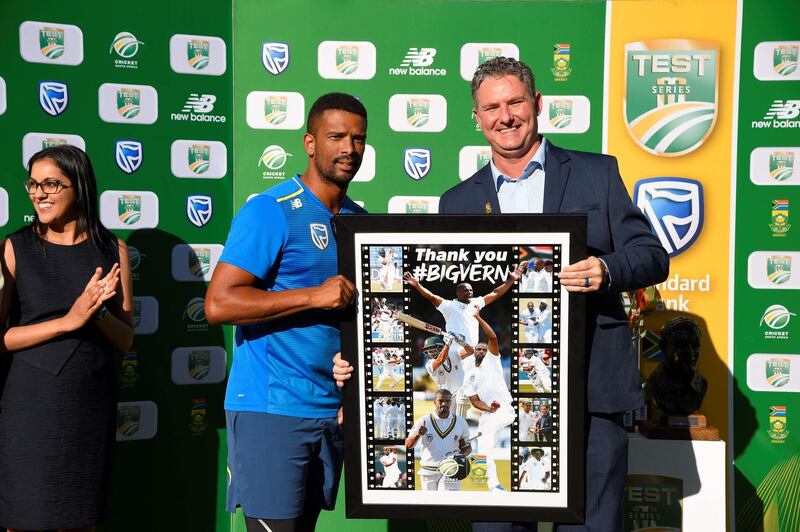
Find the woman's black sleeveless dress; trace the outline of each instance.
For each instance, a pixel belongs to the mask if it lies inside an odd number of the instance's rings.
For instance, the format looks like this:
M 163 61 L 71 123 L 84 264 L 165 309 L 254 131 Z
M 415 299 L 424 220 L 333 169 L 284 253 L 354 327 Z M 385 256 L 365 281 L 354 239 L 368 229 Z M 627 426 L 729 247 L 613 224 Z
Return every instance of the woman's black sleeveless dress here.
M 98 523 L 105 514 L 111 449 L 114 442 L 116 409 L 114 362 L 110 345 L 91 321 L 80 330 L 14 353 L 0 353 L 0 528 L 43 529 L 78 527 Z M 118 257 L 105 258 L 87 241 L 74 245 L 63 246 L 42 241 L 29 226 L 11 235 L 16 263 L 16 287 L 10 317 L 11 326 L 31 324 L 65 316 L 99 265 L 107 272 Z

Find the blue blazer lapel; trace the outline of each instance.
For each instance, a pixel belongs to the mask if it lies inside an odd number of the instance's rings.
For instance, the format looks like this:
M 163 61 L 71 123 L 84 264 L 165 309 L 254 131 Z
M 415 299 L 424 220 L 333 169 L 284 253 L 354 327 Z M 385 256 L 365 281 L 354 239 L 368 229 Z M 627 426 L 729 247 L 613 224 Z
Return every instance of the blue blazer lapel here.
M 496 214 L 501 212 L 496 188 L 490 166 L 491 165 L 487 164 L 475 174 L 472 180 L 475 186 L 475 197 L 478 204 L 475 205 L 476 213 L 491 214 Z
M 567 182 L 569 178 L 571 165 L 569 163 L 570 157 L 569 152 L 555 146 L 548 141 L 545 165 L 545 184 L 543 208 L 543 213 L 558 213 L 560 210 Z

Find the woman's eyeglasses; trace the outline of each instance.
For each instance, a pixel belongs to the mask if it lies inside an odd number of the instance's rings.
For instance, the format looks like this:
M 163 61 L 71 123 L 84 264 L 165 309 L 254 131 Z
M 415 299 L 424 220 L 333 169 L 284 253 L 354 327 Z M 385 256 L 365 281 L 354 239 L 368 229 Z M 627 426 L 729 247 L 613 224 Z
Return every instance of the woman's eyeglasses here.
M 24 184 L 25 190 L 30 194 L 34 194 L 38 188 L 47 194 L 54 194 L 58 193 L 65 188 L 71 188 L 71 185 L 66 185 L 61 180 L 49 179 L 39 182 L 31 179 L 25 181 Z

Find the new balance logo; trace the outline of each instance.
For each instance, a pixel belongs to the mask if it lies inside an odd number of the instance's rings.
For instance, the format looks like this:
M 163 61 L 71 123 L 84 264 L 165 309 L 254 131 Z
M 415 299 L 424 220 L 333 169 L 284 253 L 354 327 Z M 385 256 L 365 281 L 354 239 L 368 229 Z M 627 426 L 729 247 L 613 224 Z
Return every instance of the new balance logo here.
M 211 114 L 214 110 L 217 97 L 212 94 L 205 94 L 191 93 L 182 108 L 180 113 L 171 113 L 171 119 L 175 121 L 211 122 L 226 123 L 226 115 Z
M 419 48 L 411 47 L 408 51 L 400 66 L 405 67 L 413 66 L 414 67 L 426 67 L 431 65 L 437 52 L 435 48 Z
M 759 129 L 766 128 L 780 129 L 789 128 L 793 129 L 800 128 L 800 100 L 787 100 L 775 99 L 764 116 L 762 120 L 755 120 L 751 122 L 751 127 Z
M 214 104 L 216 101 L 216 95 L 206 94 L 199 95 L 196 93 L 192 93 L 187 100 L 181 112 L 210 113 L 214 108 Z
M 434 48 L 424 48 L 410 47 L 399 66 L 389 68 L 389 75 L 398 76 L 446 76 L 448 71 L 444 68 L 428 68 L 433 65 L 437 50 Z

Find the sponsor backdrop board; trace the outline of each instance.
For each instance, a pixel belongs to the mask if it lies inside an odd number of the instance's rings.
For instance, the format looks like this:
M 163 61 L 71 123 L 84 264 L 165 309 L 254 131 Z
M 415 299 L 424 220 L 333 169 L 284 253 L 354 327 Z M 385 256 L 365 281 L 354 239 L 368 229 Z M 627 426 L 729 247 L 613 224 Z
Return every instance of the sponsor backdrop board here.
M 231 519 L 224 509 L 226 451 L 222 399 L 229 349 L 223 329 L 207 325 L 202 310 L 206 285 L 224 243 L 232 213 L 232 150 L 231 2 L 194 1 L 190 9 L 166 9 L 163 3 L 146 0 L 125 7 L 91 1 L 72 5 L 46 0 L 34 4 L 4 3 L 0 11 L 0 156 L 5 163 L 0 171 L 0 236 L 29 222 L 32 208 L 22 185 L 28 158 L 45 146 L 66 142 L 84 148 L 92 159 L 98 180 L 102 221 L 128 243 L 132 263 L 136 333 L 131 351 L 114 356 L 118 379 L 118 418 L 109 515 L 102 530 L 226 530 Z
M 340 5 L 316 0 L 271 3 L 269 17 L 276 22 L 265 31 L 263 2 L 244 0 L 235 4 L 234 66 L 236 114 L 235 126 L 235 202 L 237 209 L 249 196 L 305 169 L 307 162 L 302 143 L 306 115 L 313 102 L 325 92 L 340 91 L 359 96 L 369 112 L 368 165 L 364 165 L 350 188 L 350 195 L 371 212 L 436 212 L 438 195 L 485 164 L 488 148 L 471 115 L 472 104 L 468 80 L 478 63 L 501 53 L 521 58 L 535 69 L 537 87 L 549 98 L 539 122 L 554 143 L 568 148 L 600 151 L 602 134 L 604 3 L 538 3 L 534 6 L 497 2 L 426 2 L 414 3 L 372 0 L 343 11 Z M 569 24 L 480 26 L 473 21 L 491 19 L 563 20 Z M 387 31 L 392 21 L 403 24 L 403 32 Z
M 733 319 L 734 428 L 733 451 L 734 460 L 735 520 L 737 530 L 794 530 L 800 528 L 800 515 L 795 502 L 798 496 L 797 461 L 800 445 L 795 424 L 800 408 L 798 377 L 800 370 L 800 282 L 800 231 L 796 226 L 796 210 L 800 205 L 800 83 L 798 63 L 800 36 L 797 26 L 785 21 L 800 16 L 800 6 L 794 1 L 771 2 L 768 8 L 757 2 L 744 2 L 742 13 L 737 145 L 736 154 L 735 263 Z

